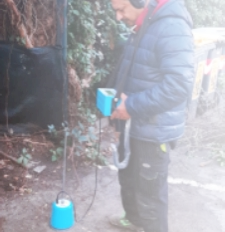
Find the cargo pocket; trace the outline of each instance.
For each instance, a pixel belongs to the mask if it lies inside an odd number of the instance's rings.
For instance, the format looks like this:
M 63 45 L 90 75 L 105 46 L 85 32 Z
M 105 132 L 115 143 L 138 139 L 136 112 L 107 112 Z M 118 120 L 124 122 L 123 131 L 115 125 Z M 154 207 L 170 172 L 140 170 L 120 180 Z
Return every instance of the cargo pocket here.
M 156 194 L 155 189 L 157 189 L 157 181 L 159 173 L 151 170 L 151 166 L 150 169 L 147 164 L 148 163 L 143 163 L 140 168 L 139 179 L 139 188 L 138 192 L 137 199 L 139 214 L 142 219 L 152 220 L 156 220 L 157 219 L 156 210 L 156 201 L 155 203 L 156 198 Z
M 153 194 L 155 188 L 157 183 L 158 174 L 160 174 L 157 172 L 152 170 L 150 165 L 147 163 L 142 163 L 140 168 L 139 177 L 139 187 L 141 191 L 144 194 L 150 196 L 148 195 Z
M 137 196 L 137 201 L 138 209 L 140 217 L 144 220 L 148 220 L 155 221 L 160 218 L 161 213 L 167 212 L 168 197 L 167 176 L 167 172 L 159 172 L 152 170 L 148 172 L 144 169 L 140 172 L 139 184 L 139 188 Z

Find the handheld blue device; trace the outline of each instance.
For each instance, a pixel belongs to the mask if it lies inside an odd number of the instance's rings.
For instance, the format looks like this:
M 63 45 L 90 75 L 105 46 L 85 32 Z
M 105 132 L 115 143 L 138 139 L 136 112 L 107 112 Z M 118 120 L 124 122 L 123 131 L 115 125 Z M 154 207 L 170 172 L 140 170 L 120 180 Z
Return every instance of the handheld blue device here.
M 111 88 L 98 88 L 97 93 L 97 101 L 96 103 L 97 107 L 102 114 L 102 115 L 107 117 L 111 115 L 113 106 L 113 101 L 116 94 L 116 90 Z

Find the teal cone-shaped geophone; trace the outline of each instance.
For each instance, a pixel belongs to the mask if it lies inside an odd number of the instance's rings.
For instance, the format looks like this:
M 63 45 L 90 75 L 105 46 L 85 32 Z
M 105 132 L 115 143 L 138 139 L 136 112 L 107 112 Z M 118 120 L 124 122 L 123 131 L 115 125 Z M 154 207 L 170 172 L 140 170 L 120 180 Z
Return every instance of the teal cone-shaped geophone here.
M 50 223 L 51 227 L 58 230 L 63 230 L 71 228 L 75 223 L 74 206 L 71 200 L 69 200 L 65 198 L 59 198 L 61 194 L 67 194 L 63 191 L 61 191 L 58 195 L 55 202 L 52 203 L 52 209 Z

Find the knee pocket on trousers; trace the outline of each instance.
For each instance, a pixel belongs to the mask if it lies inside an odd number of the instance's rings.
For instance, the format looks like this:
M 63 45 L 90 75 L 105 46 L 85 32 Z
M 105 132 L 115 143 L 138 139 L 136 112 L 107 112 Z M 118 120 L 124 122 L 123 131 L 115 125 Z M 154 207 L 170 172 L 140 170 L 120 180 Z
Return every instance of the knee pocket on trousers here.
M 150 169 L 145 168 L 141 168 L 140 172 L 139 173 L 139 192 L 146 196 L 153 197 L 153 198 L 158 197 L 158 196 L 160 193 L 162 188 L 164 188 L 167 183 L 167 172 L 158 172 L 149 168 Z
M 163 190 L 166 182 L 167 184 L 167 173 L 159 172 L 157 172 L 153 170 L 148 170 L 148 172 L 144 169 L 143 168 L 140 172 L 139 183 L 139 188 L 137 196 L 138 207 L 140 216 L 142 219 L 147 220 L 155 221 L 156 220 L 160 217 L 159 212 L 159 208 L 163 208 L 161 204 L 164 204 L 160 201 L 164 198 L 166 203 L 166 191 L 165 194 L 162 190 L 163 187 Z
M 157 187 L 157 181 L 159 173 L 148 169 L 143 167 L 140 171 L 139 174 L 139 191 L 143 193 L 145 195 L 154 195 L 153 193 L 154 191 Z

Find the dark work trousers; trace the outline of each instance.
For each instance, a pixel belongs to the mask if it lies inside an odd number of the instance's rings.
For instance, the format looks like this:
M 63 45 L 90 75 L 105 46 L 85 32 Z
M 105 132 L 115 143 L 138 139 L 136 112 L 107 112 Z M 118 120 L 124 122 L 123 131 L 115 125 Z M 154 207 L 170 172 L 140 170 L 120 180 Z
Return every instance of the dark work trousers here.
M 130 141 L 131 154 L 129 163 L 127 168 L 119 171 L 119 180 L 121 187 L 121 193 L 122 203 L 128 220 L 135 225 L 144 228 L 144 232 L 168 232 L 168 186 L 167 182 L 169 158 L 169 148 L 166 143 L 167 150 L 166 152 L 161 149 L 159 144 L 139 140 L 131 138 Z M 120 156 L 120 160 L 123 160 L 124 156 L 124 147 L 123 145 L 124 137 L 121 133 L 120 140 L 120 144 L 118 150 Z

